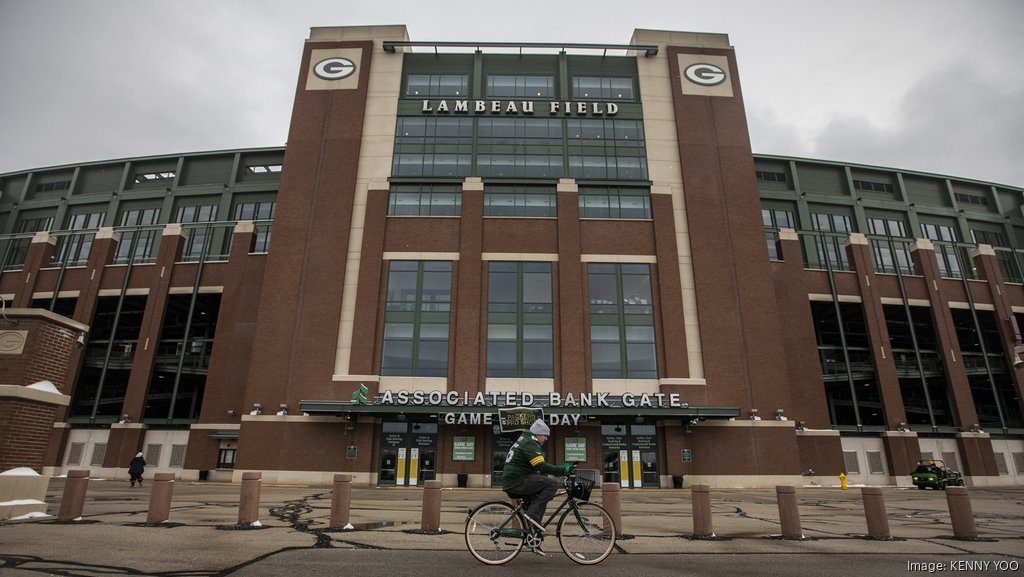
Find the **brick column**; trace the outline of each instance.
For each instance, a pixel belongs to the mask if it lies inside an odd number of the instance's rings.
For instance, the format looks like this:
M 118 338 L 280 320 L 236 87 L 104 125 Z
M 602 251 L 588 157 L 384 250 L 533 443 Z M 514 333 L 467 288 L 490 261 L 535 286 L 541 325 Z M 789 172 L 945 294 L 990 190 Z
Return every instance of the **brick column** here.
M 579 217 L 579 202 L 578 187 L 574 179 L 560 179 L 556 189 L 558 218 L 557 228 L 559 262 L 557 263 L 558 293 L 556 300 L 557 336 L 555 360 L 556 389 L 564 394 L 570 392 L 577 393 L 591 390 L 592 380 L 590 368 L 589 323 L 584 274 L 586 269 L 581 262 L 581 237 Z
M 990 245 L 980 244 L 971 254 L 972 260 L 979 274 L 979 278 L 985 280 L 995 310 L 996 322 L 1003 347 L 1003 352 L 1008 367 L 1012 367 L 1015 359 L 1014 350 L 1017 344 L 1017 335 L 1014 329 L 1015 323 L 1011 324 L 1010 320 L 1013 314 L 1008 291 L 1004 283 L 1002 275 L 994 249 Z M 1018 406 L 1017 413 L 1024 413 L 1024 377 L 1024 368 L 1010 371 L 1015 389 Z M 972 424 L 964 423 L 964 428 L 969 429 Z
M 876 377 L 883 407 L 885 425 L 890 430 L 894 430 L 907 421 L 893 355 L 890 348 L 890 341 L 883 307 L 877 289 L 879 284 L 874 272 L 869 244 L 865 235 L 858 233 L 852 233 L 846 243 L 846 250 L 853 269 L 856 273 L 857 283 L 862 300 L 865 323 L 871 345 Z
M 467 178 L 463 184 L 459 242 L 460 257 L 457 264 L 456 294 L 452 304 L 456 309 L 454 332 L 454 370 L 449 371 L 449 387 L 458 382 L 457 388 L 471 394 L 477 392 L 484 376 L 480 363 L 482 331 L 486 331 L 486 322 L 482 326 L 481 298 L 483 223 L 483 184 L 480 178 Z
M 48 266 L 54 250 L 56 238 L 47 231 L 36 232 L 29 247 L 21 274 L 25 277 L 24 283 L 19 291 L 15 294 L 12 304 L 12 308 L 31 308 L 34 290 L 39 276 L 39 270 Z

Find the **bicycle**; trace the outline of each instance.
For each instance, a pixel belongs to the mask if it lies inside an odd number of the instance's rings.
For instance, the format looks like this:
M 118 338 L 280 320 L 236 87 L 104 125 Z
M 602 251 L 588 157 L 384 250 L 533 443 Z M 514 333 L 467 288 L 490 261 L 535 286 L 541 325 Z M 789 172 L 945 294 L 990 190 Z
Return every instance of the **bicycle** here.
M 556 533 L 562 550 L 574 562 L 585 565 L 598 564 L 609 556 L 615 544 L 616 533 L 612 517 L 602 506 L 588 502 L 595 480 L 579 477 L 575 472 L 565 477 L 563 484 L 565 488 L 559 491 L 555 497 L 565 494 L 565 499 L 540 526 L 546 528 L 559 516 Z M 465 529 L 465 541 L 470 552 L 477 560 L 489 565 L 502 565 L 512 560 L 524 547 L 537 548 L 542 540 L 536 529 L 536 522 L 526 516 L 525 511 L 532 499 L 518 498 L 515 506 L 505 501 L 491 501 L 480 504 L 468 513 Z

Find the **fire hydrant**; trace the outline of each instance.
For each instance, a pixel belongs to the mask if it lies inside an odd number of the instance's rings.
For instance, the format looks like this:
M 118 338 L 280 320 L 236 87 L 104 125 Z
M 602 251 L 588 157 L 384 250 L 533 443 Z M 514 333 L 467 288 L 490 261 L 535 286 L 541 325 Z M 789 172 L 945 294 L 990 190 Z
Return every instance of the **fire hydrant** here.
M 842 490 L 846 490 L 847 488 L 847 480 L 846 482 L 847 477 L 845 473 L 841 472 L 838 477 L 840 481 Z

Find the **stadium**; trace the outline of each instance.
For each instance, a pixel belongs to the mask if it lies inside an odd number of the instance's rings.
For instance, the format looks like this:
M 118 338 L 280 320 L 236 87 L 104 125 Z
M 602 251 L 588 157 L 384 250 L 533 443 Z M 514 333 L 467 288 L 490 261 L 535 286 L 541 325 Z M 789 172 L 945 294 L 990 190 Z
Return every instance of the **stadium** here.
M 302 53 L 287 146 L 140 157 L 25 170 L 0 175 L 0 470 L 24 465 L 54 475 L 85 467 L 98 476 L 126 478 L 130 457 L 142 450 L 152 472 L 175 472 L 181 479 L 239 481 L 244 471 L 260 471 L 267 482 L 329 484 L 335 472 L 351 473 L 359 485 L 416 486 L 435 478 L 450 486 L 500 486 L 501 469 L 516 433 L 502 432 L 501 415 L 513 407 L 540 410 L 552 425 L 548 460 L 576 462 L 624 488 L 670 488 L 701 481 L 717 487 L 766 487 L 784 483 L 836 484 L 840 472 L 852 483 L 908 486 L 918 459 L 942 459 L 975 486 L 1024 485 L 1021 332 L 1024 315 L 1024 189 L 939 174 L 752 153 L 735 53 L 726 35 L 636 29 L 629 44 L 414 43 L 403 26 L 313 28 Z

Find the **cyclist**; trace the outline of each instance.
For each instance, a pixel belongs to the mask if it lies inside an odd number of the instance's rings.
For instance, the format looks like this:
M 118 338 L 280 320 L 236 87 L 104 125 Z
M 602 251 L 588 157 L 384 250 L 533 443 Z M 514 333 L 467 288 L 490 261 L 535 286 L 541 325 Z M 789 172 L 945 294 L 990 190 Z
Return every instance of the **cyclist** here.
M 538 419 L 519 438 L 512 446 L 507 456 L 502 475 L 502 488 L 506 493 L 515 498 L 533 499 L 526 512 L 528 517 L 533 523 L 532 531 L 541 539 L 545 529 L 540 525 L 548 503 L 555 495 L 559 485 L 558 481 L 545 475 L 565 476 L 572 471 L 573 466 L 567 463 L 560 466 L 553 465 L 546 462 L 542 449 L 550 434 L 550 429 L 543 420 Z M 539 546 L 532 547 L 533 552 L 544 555 Z

